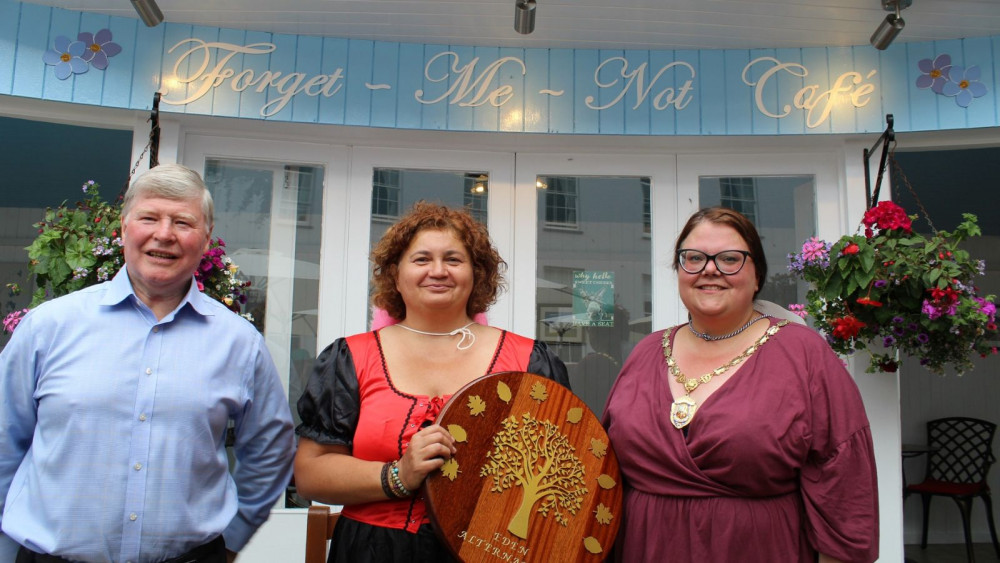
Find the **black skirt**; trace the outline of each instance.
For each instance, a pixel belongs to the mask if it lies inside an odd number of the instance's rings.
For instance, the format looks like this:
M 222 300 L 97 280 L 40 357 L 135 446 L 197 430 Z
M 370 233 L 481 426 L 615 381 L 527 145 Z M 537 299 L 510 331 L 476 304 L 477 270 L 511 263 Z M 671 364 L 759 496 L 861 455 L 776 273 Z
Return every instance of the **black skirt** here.
M 371 563 L 424 562 L 428 563 L 457 562 L 448 549 L 437 537 L 431 525 L 423 524 L 415 534 L 399 529 L 370 525 L 342 516 L 337 521 L 332 540 L 328 563 Z

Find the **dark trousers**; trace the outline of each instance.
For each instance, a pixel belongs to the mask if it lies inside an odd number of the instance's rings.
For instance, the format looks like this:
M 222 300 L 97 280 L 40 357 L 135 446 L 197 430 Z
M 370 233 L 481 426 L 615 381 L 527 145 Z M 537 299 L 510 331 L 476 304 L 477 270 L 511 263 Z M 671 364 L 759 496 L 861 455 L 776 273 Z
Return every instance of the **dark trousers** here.
M 227 555 L 224 539 L 220 536 L 213 540 L 195 548 L 182 555 L 163 561 L 163 563 L 227 563 Z M 72 560 L 52 555 L 38 553 L 21 546 L 17 554 L 16 563 L 65 563 Z

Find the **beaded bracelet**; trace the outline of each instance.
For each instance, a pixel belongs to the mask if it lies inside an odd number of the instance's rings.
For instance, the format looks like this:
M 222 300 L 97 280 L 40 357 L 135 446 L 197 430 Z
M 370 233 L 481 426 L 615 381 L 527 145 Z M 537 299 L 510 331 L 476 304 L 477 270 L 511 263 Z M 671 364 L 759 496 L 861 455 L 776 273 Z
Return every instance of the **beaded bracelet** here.
M 403 498 L 411 496 L 413 493 L 407 489 L 400 479 L 398 461 L 392 461 L 390 469 L 390 480 L 389 482 L 394 494 L 399 498 Z

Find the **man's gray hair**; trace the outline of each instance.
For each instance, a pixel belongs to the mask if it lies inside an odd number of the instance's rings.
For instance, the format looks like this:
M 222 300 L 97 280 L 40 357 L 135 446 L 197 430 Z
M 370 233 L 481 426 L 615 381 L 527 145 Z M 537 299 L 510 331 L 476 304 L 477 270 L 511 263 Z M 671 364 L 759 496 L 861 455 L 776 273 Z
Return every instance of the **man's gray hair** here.
M 200 199 L 207 230 L 211 231 L 214 226 L 214 205 L 212 197 L 199 174 L 195 171 L 185 166 L 178 164 L 161 164 L 149 170 L 141 175 L 134 181 L 125 194 L 123 202 L 122 221 L 126 221 L 129 212 L 136 199 L 144 197 L 157 197 L 172 200 L 181 200 Z

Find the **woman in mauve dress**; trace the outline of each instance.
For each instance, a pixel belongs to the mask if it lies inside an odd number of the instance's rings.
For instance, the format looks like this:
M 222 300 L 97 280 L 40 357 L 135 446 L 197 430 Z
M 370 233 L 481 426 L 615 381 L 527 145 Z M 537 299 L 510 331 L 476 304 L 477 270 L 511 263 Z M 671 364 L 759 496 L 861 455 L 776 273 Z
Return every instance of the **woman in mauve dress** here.
M 877 559 L 879 538 L 876 472 L 870 427 L 856 384 L 824 339 L 810 328 L 769 317 L 754 309 L 754 299 L 763 285 L 767 267 L 759 235 L 747 217 L 727 208 L 708 208 L 693 214 L 679 235 L 674 256 L 681 298 L 690 315 L 690 322 L 645 337 L 629 356 L 608 398 L 603 420 L 620 462 L 625 488 L 623 523 L 615 548 L 617 560 L 629 562 L 870 562 Z
M 439 469 L 456 451 L 451 433 L 433 422 L 448 399 L 466 384 L 489 373 L 524 370 L 547 377 L 569 387 L 566 368 L 544 343 L 483 324 L 483 313 L 496 299 L 503 283 L 503 263 L 484 227 L 466 211 L 420 201 L 388 230 L 373 250 L 373 303 L 393 320 L 388 326 L 337 340 L 321 353 L 297 407 L 303 423 L 296 429 L 300 438 L 295 461 L 295 479 L 298 492 L 305 498 L 345 506 L 336 526 L 328 561 L 356 563 L 404 562 L 440 562 L 452 559 L 447 546 L 438 540 L 431 526 L 421 485 L 428 474 Z

